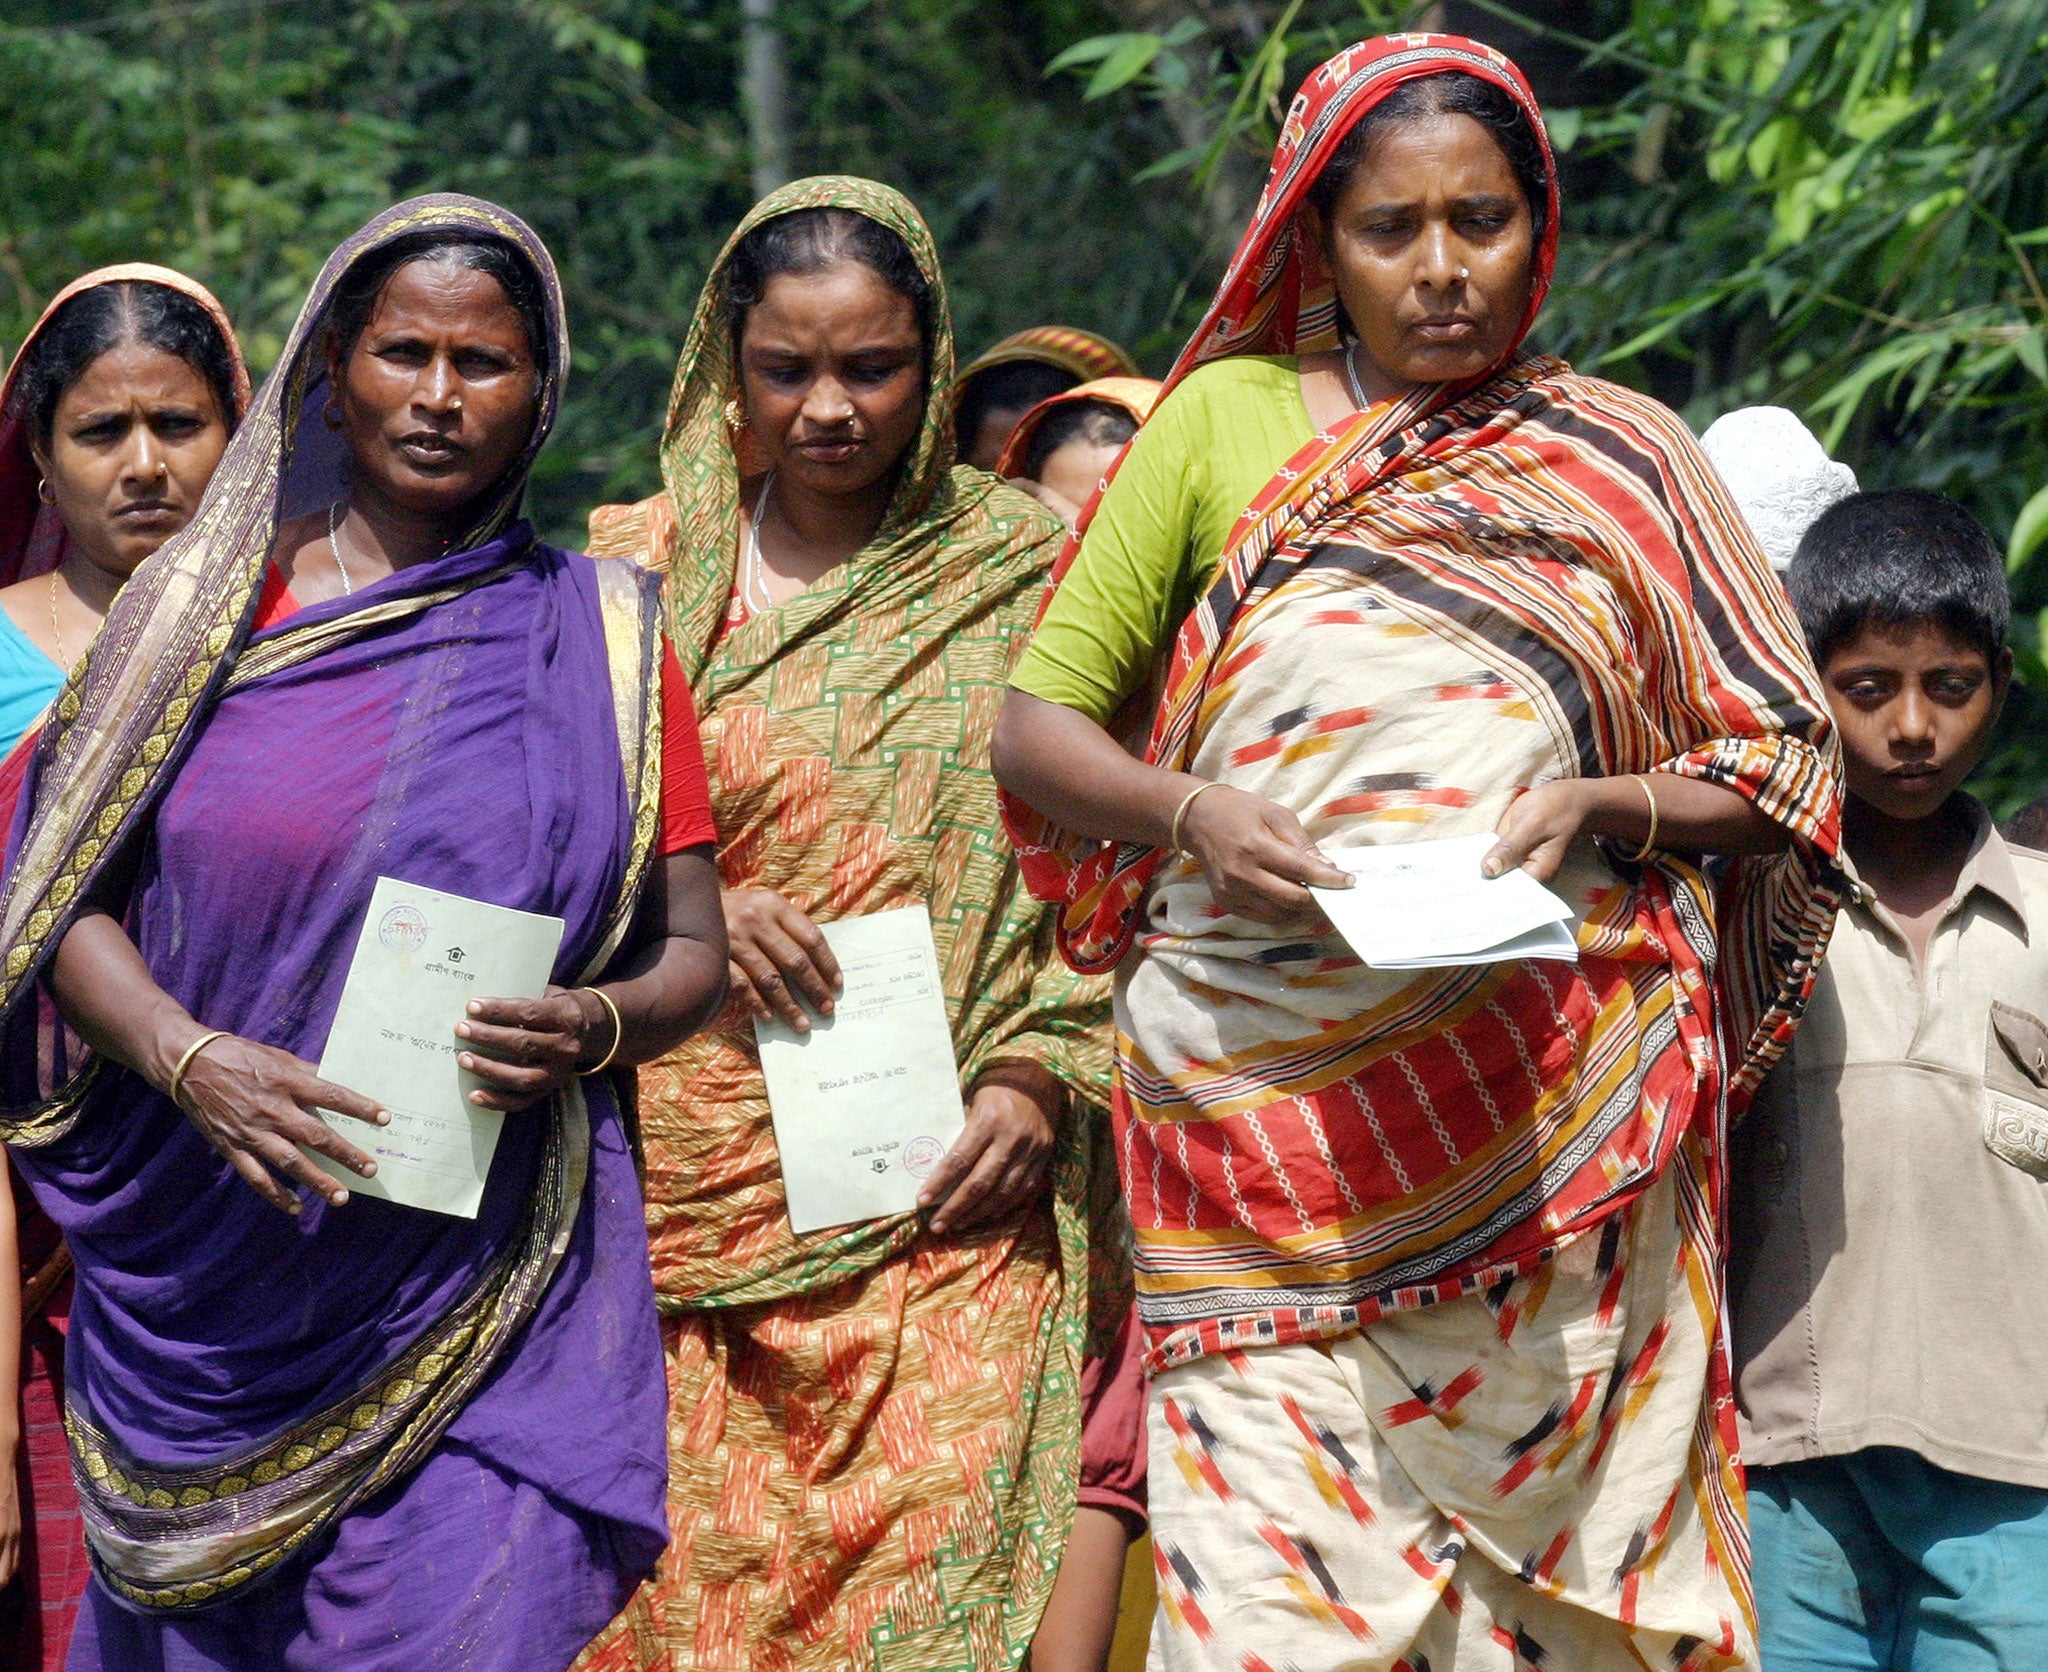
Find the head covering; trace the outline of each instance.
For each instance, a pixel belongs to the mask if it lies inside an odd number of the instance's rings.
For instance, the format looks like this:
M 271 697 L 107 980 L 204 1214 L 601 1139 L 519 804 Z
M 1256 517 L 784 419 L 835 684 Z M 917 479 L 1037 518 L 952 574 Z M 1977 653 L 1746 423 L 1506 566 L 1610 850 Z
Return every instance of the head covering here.
M 1532 255 L 1532 285 L 1523 317 L 1499 363 L 1459 386 L 1425 386 L 1397 404 L 1389 425 L 1393 434 L 1436 403 L 1478 385 L 1515 360 L 1548 292 L 1555 265 L 1561 208 L 1554 159 L 1536 97 L 1518 68 L 1496 49 L 1460 36 L 1406 32 L 1353 43 L 1313 71 L 1294 98 L 1278 141 L 1265 187 L 1210 306 L 1168 375 L 1158 397 L 1163 400 L 1192 370 L 1211 361 L 1246 355 L 1291 355 L 1340 349 L 1336 291 L 1320 249 L 1299 216 L 1314 184 L 1344 138 L 1391 93 L 1406 82 L 1456 71 L 1469 73 L 1506 91 L 1528 119 L 1545 160 L 1547 214 L 1543 234 Z M 1101 497 L 1100 490 L 1081 515 L 1054 571 L 1055 585 L 1071 565 Z M 1103 480 L 1113 480 L 1120 458 Z
M 327 380 L 324 329 L 335 292 L 347 274 L 397 238 L 441 230 L 501 239 L 532 265 L 544 295 L 544 359 L 534 429 L 520 458 L 479 505 L 474 523 L 450 547 L 461 551 L 486 543 L 513 523 L 531 466 L 553 423 L 569 352 L 559 282 L 549 253 L 526 223 L 494 205 L 452 193 L 413 198 L 380 214 L 340 246 L 323 267 L 272 371 L 230 444 L 194 517 L 124 586 L 92 650 L 72 673 L 46 726 L 37 771 L 46 786 L 14 853 L 0 905 L 0 1010 L 8 1006 L 42 960 L 100 868 L 146 811 L 214 700 L 247 634 L 281 521 L 331 503 L 345 492 L 347 449 L 322 418 Z
M 1402 83 L 1450 72 L 1464 72 L 1505 90 L 1528 117 L 1545 160 L 1547 211 L 1542 236 L 1534 255 L 1534 280 L 1525 313 L 1504 361 L 1512 356 L 1536 320 L 1554 269 L 1561 215 L 1555 165 L 1535 94 L 1510 59 L 1483 43 L 1447 34 L 1406 33 L 1365 40 L 1346 48 L 1313 71 L 1296 96 L 1281 131 L 1266 185 L 1211 306 L 1169 375 L 1168 390 L 1197 365 L 1235 355 L 1286 355 L 1340 349 L 1335 288 L 1320 250 L 1298 214 L 1322 171 L 1347 134 Z
M 1859 489 L 1852 468 L 1831 459 L 1819 441 L 1795 414 L 1779 406 L 1756 406 L 1730 412 L 1717 419 L 1702 436 L 1701 445 L 1735 499 L 1775 570 L 1787 570 L 1807 529 L 1831 506 Z
M 1045 364 L 1067 372 L 1082 381 L 1140 376 L 1137 364 L 1124 349 L 1098 334 L 1067 326 L 1049 325 L 1028 328 L 1005 338 L 963 367 L 958 376 L 956 392 L 981 372 L 999 365 L 1023 362 Z
M 1064 406 L 1091 401 L 1109 404 L 1129 414 L 1140 427 L 1149 416 L 1164 386 L 1157 380 L 1135 377 L 1109 377 L 1087 382 L 1046 399 L 1026 413 L 1008 439 L 994 474 L 1007 479 L 1022 473 L 1038 430 L 1055 411 Z
M 218 328 L 231 365 L 233 408 L 229 427 L 240 423 L 252 398 L 249 376 L 233 327 L 220 303 L 203 285 L 173 270 L 144 262 L 101 267 L 72 280 L 53 297 L 19 347 L 0 386 L 0 587 L 57 568 L 68 553 L 69 535 L 55 508 L 42 504 L 37 491 L 42 476 L 31 451 L 35 437 L 32 416 L 14 411 L 17 380 L 38 337 L 65 304 L 85 292 L 112 284 L 139 282 L 159 285 L 199 303 Z
M 851 176 L 819 176 L 792 182 L 761 200 L 734 230 L 707 277 L 677 368 L 659 456 L 665 494 L 633 506 L 600 508 L 591 518 L 591 552 L 626 552 L 668 572 L 672 636 L 680 662 L 694 682 L 702 672 L 726 615 L 737 558 L 740 466 L 726 408 L 740 394 L 730 316 L 730 266 L 736 248 L 755 228 L 776 217 L 813 209 L 838 209 L 866 217 L 901 237 L 930 288 L 926 407 L 915 438 L 900 466 L 894 491 L 872 541 L 851 563 L 849 573 L 901 574 L 945 549 L 948 568 L 981 543 L 1027 550 L 1051 529 L 1050 514 L 1021 541 L 1016 515 L 1035 508 L 986 473 L 955 464 L 953 334 L 936 245 L 922 216 L 905 196 L 884 184 Z

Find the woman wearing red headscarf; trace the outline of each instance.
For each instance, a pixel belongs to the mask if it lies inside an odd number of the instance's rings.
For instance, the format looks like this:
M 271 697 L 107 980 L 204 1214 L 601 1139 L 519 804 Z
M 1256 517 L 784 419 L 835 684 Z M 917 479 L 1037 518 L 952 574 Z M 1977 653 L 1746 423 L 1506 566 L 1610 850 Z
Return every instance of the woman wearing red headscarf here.
M 0 844 L 4 844 L 43 714 L 94 639 L 117 591 L 137 566 L 190 519 L 250 398 L 250 382 L 228 317 L 208 290 L 180 273 L 150 264 L 125 264 L 88 272 L 59 291 L 22 344 L 0 385 Z M 0 1672 L 51 1672 L 62 1663 L 88 1570 L 63 1421 L 63 1350 L 71 1297 L 70 1260 L 55 1227 L 0 1164 L 0 1401 L 0 1528 Z
M 1826 881 L 1838 823 L 1833 746 L 1813 673 L 1768 564 L 1679 420 L 1655 402 L 1522 351 L 1553 267 L 1559 204 L 1539 111 L 1518 70 L 1477 42 L 1412 34 L 1359 43 L 1317 70 L 1290 111 L 1264 194 L 1209 314 L 1072 548 L 998 727 L 997 764 L 1033 888 L 1063 903 L 1062 949 L 1077 968 L 1118 970 L 1118 1146 L 1134 1228 L 1150 1397 L 1151 1506 L 1161 1592 L 1156 1667 L 1723 1669 L 1756 1663 L 1719 1317 L 1720 1132 L 1788 1035 L 1834 910 Z M 1516 959 L 1425 969 L 1366 968 L 1320 915 L 1304 885 L 1345 886 L 1325 852 L 1459 836 L 1486 876 L 1523 866 L 1572 907 L 1577 962 Z M 1143 760 L 1120 751 L 1104 723 L 1154 676 L 1160 691 Z M 1748 856 L 1710 883 L 1702 855 Z

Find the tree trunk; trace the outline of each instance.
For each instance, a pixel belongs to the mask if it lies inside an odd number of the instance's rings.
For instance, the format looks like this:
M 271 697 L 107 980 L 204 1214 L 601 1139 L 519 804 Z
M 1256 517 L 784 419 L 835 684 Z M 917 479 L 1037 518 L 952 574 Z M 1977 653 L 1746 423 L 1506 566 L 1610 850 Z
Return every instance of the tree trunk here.
M 743 100 L 748 122 L 752 185 L 756 198 L 763 197 L 792 179 L 788 79 L 782 40 L 775 26 L 775 0 L 742 0 L 744 52 L 743 69 Z

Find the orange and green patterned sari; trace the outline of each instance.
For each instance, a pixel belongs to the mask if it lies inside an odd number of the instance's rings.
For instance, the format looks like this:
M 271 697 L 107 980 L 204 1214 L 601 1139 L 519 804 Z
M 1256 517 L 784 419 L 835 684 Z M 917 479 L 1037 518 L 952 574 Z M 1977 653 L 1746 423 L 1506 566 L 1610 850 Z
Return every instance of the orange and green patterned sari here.
M 728 627 L 737 546 L 738 468 L 724 413 L 734 386 L 722 259 L 707 283 L 680 369 L 663 449 L 665 493 L 593 517 L 592 550 L 667 567 L 675 643 L 701 712 L 726 886 L 775 888 L 822 922 L 923 902 L 933 921 L 963 1085 L 1008 1062 L 1049 1069 L 1072 1094 L 1050 1192 L 1004 1225 L 938 1240 L 913 1216 L 801 1236 L 792 1230 L 751 1027 L 736 1005 L 713 1028 L 641 1074 L 648 1224 L 671 1383 L 671 1547 L 659 1573 L 585 1660 L 586 1667 L 962 1672 L 1019 1665 L 1048 1595 L 1075 1501 L 1079 1445 L 1078 1383 L 1090 1292 L 1086 1153 L 1103 1126 L 1109 1075 L 1107 986 L 1069 972 L 1054 951 L 1051 913 L 1031 900 L 1001 829 L 988 762 L 990 730 L 1063 532 L 1045 512 L 985 474 L 953 465 L 949 400 L 934 396 L 882 526 L 869 547 L 798 596 Z M 822 179 L 793 184 L 758 205 L 734 237 L 776 214 L 832 205 L 868 215 L 903 236 L 934 286 L 929 388 L 950 389 L 953 349 L 930 235 L 907 200 L 864 181 Z

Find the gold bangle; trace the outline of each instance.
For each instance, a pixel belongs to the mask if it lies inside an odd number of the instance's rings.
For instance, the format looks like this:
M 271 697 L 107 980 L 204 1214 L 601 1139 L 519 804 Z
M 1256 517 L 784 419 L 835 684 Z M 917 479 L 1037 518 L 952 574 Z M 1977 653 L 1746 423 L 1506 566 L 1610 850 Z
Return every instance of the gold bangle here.
M 1192 804 L 1204 792 L 1219 786 L 1220 780 L 1208 780 L 1200 783 L 1179 802 L 1171 822 L 1169 847 L 1172 851 L 1185 853 L 1182 841 L 1182 826 L 1185 815 Z
M 195 1058 L 208 1045 L 224 1037 L 229 1037 L 229 1030 L 212 1030 L 203 1033 L 188 1046 L 177 1061 L 168 1078 L 166 1094 L 173 1105 L 182 1109 L 181 1094 L 183 1079 Z
M 615 1003 L 602 989 L 593 986 L 579 989 L 597 998 L 609 1014 L 614 1026 L 614 1036 L 610 1047 L 601 1060 L 591 1068 L 579 1071 L 580 1076 L 586 1077 L 603 1072 L 613 1063 L 623 1042 L 623 1024 L 621 1015 Z
M 1647 775 L 1636 774 L 1632 777 L 1642 790 L 1648 803 L 1649 817 L 1648 832 L 1638 852 L 1621 856 L 1629 863 L 1638 864 L 1646 862 L 1656 847 L 1660 821 L 1658 803 Z

